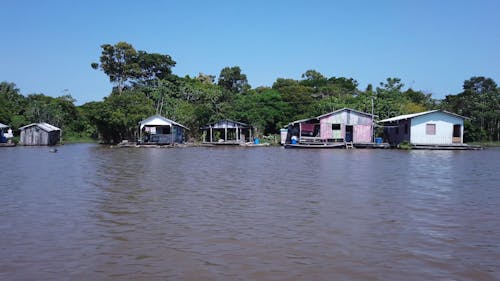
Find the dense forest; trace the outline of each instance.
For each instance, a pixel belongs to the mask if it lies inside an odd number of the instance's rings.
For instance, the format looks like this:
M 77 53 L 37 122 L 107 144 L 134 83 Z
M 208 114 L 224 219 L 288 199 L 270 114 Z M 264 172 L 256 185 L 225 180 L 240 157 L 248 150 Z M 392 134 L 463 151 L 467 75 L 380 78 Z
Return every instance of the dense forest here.
M 139 121 L 153 114 L 159 114 L 183 124 L 192 130 L 187 133 L 192 142 L 200 139 L 200 127 L 224 118 L 251 124 L 256 128 L 259 135 L 275 134 L 285 125 L 294 120 L 316 116 L 341 108 L 346 107 L 370 113 L 374 103 L 374 112 L 379 120 L 397 115 L 413 113 L 434 109 L 443 109 L 466 117 L 464 140 L 468 142 L 500 141 L 500 89 L 493 79 L 485 77 L 473 77 L 463 82 L 463 92 L 448 95 L 442 100 L 433 99 L 431 94 L 408 88 L 397 78 L 389 78 L 375 86 L 369 85 L 362 91 L 355 79 L 342 77 L 327 77 L 314 70 L 306 70 L 299 80 L 278 77 L 271 87 L 250 87 L 246 76 L 238 66 L 224 67 L 218 76 L 200 73 L 197 77 L 179 77 L 171 72 L 176 63 L 170 56 L 138 50 L 124 41 L 114 45 L 106 44 L 101 46 L 102 52 L 98 62 L 91 63 L 89 69 L 104 71 L 114 86 L 112 92 L 101 101 L 90 102 L 77 107 L 70 94 L 57 97 L 52 97 L 42 94 L 23 95 L 13 82 L 1 82 L 0 87 L 0 122 L 11 126 L 16 134 L 18 127 L 35 122 L 47 122 L 63 129 L 63 139 L 94 139 L 106 143 L 117 143 L 124 139 L 134 140 L 137 136 L 137 126 Z

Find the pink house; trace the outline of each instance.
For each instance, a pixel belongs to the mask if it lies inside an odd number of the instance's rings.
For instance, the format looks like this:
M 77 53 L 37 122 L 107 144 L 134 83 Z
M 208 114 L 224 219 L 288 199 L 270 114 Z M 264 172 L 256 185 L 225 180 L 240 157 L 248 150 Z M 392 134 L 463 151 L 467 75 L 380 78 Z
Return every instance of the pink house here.
M 351 142 L 355 144 L 368 143 L 372 143 L 373 127 L 373 116 L 368 113 L 362 112 L 348 108 L 344 108 L 329 113 L 312 118 L 294 121 L 288 124 L 288 133 L 285 143 L 292 143 L 292 136 L 299 143 L 324 142 L 322 143 L 339 142 Z

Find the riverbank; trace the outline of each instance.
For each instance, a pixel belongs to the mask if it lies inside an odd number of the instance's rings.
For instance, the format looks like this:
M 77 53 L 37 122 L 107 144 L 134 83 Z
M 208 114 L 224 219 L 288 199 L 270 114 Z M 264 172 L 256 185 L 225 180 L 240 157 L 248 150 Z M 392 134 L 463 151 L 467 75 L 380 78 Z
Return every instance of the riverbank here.
M 490 147 L 500 147 L 500 141 L 496 142 L 473 142 L 467 143 L 467 144 L 475 146 Z

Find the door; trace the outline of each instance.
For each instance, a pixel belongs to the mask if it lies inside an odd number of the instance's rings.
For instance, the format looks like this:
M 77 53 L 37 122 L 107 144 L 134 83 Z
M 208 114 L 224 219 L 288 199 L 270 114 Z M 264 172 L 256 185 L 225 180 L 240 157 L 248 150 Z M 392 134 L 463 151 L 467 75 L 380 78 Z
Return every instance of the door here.
M 461 143 L 461 125 L 455 125 L 454 124 L 453 129 L 452 143 Z
M 345 141 L 348 142 L 352 142 L 353 140 L 353 126 L 351 125 L 346 125 L 345 130 Z

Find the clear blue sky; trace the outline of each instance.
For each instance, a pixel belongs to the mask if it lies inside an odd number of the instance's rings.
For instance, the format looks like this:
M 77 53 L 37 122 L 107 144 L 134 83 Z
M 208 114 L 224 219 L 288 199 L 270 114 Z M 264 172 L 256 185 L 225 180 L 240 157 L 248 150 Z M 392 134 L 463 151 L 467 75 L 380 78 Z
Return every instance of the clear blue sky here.
M 488 76 L 500 84 L 500 1 L 490 0 L 462 1 L 458 0 L 338 1 L 265 1 L 123 1 L 28 1 L 18 0 L 0 2 L 1 41 L 0 46 L 0 81 L 14 82 L 23 94 L 42 93 L 52 96 L 64 95 L 66 89 L 80 104 L 90 101 L 99 101 L 109 94 L 112 86 L 104 72 L 91 69 L 90 62 L 98 61 L 101 51 L 100 44 L 126 41 L 139 50 L 171 55 L 178 65 L 172 71 L 179 76 L 195 76 L 199 73 L 218 75 L 224 66 L 239 66 L 246 75 L 252 87 L 269 86 L 278 78 L 298 79 L 307 69 L 314 69 L 329 77 L 351 77 L 357 80 L 363 90 L 369 82 L 375 86 L 389 77 L 399 77 L 407 87 L 431 93 L 437 98 L 460 92 L 464 80 L 474 76 Z

